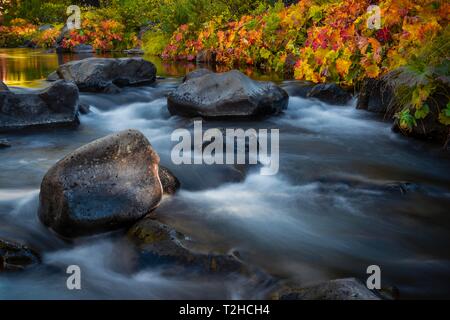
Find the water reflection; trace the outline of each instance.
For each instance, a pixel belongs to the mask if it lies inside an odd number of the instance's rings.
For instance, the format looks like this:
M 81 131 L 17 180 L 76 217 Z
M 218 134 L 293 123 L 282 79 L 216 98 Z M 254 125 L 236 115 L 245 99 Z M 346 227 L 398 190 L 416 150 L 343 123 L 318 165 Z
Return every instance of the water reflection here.
M 119 52 L 115 52 L 99 54 L 58 54 L 41 49 L 30 49 L 26 48 L 8 49 L 0 49 L 0 79 L 9 86 L 14 86 L 34 88 L 42 87 L 45 84 L 40 80 L 44 79 L 60 65 L 70 61 L 83 59 L 89 57 L 124 57 L 128 55 Z M 157 56 L 144 55 L 144 59 L 150 61 L 156 65 L 158 76 L 167 77 L 180 77 L 197 68 L 196 64 L 191 62 L 178 62 L 165 61 Z M 283 80 L 276 74 L 270 74 L 264 73 L 254 68 L 245 68 L 240 70 L 255 79 L 276 81 Z M 229 69 L 223 66 L 212 67 L 204 65 L 202 67 L 211 68 L 218 72 L 223 72 Z

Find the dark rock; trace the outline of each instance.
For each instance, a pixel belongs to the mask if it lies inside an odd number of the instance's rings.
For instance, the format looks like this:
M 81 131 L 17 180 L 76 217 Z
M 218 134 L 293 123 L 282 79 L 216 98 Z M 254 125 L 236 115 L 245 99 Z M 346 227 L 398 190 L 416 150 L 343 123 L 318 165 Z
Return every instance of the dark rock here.
M 341 279 L 333 280 L 312 286 L 303 288 L 287 287 L 282 289 L 274 295 L 276 299 L 283 300 L 381 300 L 380 297 L 371 291 L 361 282 L 354 278 Z
M 104 232 L 128 226 L 158 206 L 163 192 L 158 175 L 159 157 L 143 134 L 135 130 L 126 130 L 94 141 L 74 151 L 59 161 L 46 173 L 41 184 L 39 215 L 41 221 L 56 232 L 65 237 L 75 237 Z
M 0 93 L 3 92 L 10 92 L 10 91 L 6 84 L 0 80 Z
M 78 113 L 78 103 L 79 95 L 78 88 L 71 82 L 62 80 L 58 80 L 49 87 L 36 93 L 17 94 L 10 92 L 4 92 L 0 93 L 0 132 L 15 130 L 37 128 L 49 128 L 65 126 L 73 127 L 79 124 Z
M 297 80 L 293 80 L 291 81 L 285 81 L 281 86 L 289 95 L 291 97 L 297 96 L 298 97 L 307 98 L 309 93 L 315 85 L 313 82 L 307 81 Z
M 369 78 L 364 80 L 361 86 L 357 101 L 356 109 L 361 109 L 377 113 L 385 113 L 388 111 L 389 107 L 393 105 L 395 96 L 392 88 L 388 84 L 385 80 L 381 79 L 375 79 Z
M 147 217 L 139 221 L 129 230 L 128 235 L 131 241 L 139 247 L 144 263 L 154 265 L 176 266 L 195 270 L 201 273 L 224 273 L 235 272 L 240 273 L 246 271 L 243 264 L 233 255 L 209 254 L 196 253 L 189 249 L 184 244 L 184 236 L 180 233 L 166 225 L 151 218 Z
M 95 52 L 94 47 L 93 49 L 92 45 L 83 44 L 80 44 L 76 45 L 70 50 L 74 53 L 78 54 L 87 53 L 91 53 Z
M 56 71 L 51 72 L 49 75 L 48 75 L 46 80 L 51 82 L 59 80 L 60 78 Z
M 159 166 L 159 177 L 163 188 L 163 192 L 170 195 L 174 194 L 180 187 L 180 183 L 179 181 L 173 174 L 170 170 L 162 166 Z
M 13 242 L 0 239 L 0 272 L 9 271 L 16 271 L 25 269 L 33 266 L 40 263 L 40 259 L 37 253 L 32 250 L 26 246 Z
M 250 118 L 261 117 L 279 113 L 283 110 L 287 108 L 289 96 L 283 89 L 270 82 L 262 82 L 253 80 L 236 70 L 223 73 L 211 73 L 190 79 L 183 83 L 173 92 L 168 95 L 168 109 L 171 114 L 192 117 L 199 116 L 207 118 Z
M 203 63 L 210 64 L 212 65 L 216 63 L 216 54 L 214 51 L 210 50 L 203 50 L 199 52 L 196 57 L 196 62 L 199 63 Z
M 449 102 L 450 90 L 447 89 L 437 92 L 430 97 L 426 102 L 429 108 L 429 112 L 424 119 L 416 119 L 416 125 L 409 129 L 404 129 L 400 127 L 397 117 L 394 122 L 393 129 L 394 132 L 398 132 L 406 136 L 424 140 L 435 141 L 442 144 L 446 142 L 450 137 L 450 127 L 443 124 L 439 121 L 439 115 L 442 109 L 443 111 Z M 415 111 L 412 107 L 409 112 L 414 115 Z
M 6 139 L 0 139 L 0 149 L 2 148 L 6 148 L 11 147 L 11 146 L 10 142 Z
M 182 81 L 185 82 L 192 79 L 201 77 L 207 74 L 209 74 L 214 73 L 210 70 L 205 68 L 199 68 L 185 75 Z
M 292 54 L 288 54 L 284 63 L 283 70 L 285 76 L 288 77 L 293 77 L 296 63 L 297 63 L 298 57 Z
M 31 40 L 25 40 L 24 44 L 20 47 L 26 48 L 30 48 L 34 49 L 37 48 L 37 44 Z
M 90 106 L 89 104 L 81 103 L 79 105 L 79 112 L 82 114 L 86 114 L 90 113 Z
M 327 83 L 323 84 L 317 84 L 308 92 L 307 97 L 310 98 L 315 98 L 326 103 L 336 105 L 343 105 L 347 103 L 351 98 L 351 94 L 336 84 L 334 83 Z
M 74 61 L 61 65 L 57 70 L 59 77 L 66 80 L 70 80 L 75 82 L 81 91 L 104 92 L 113 93 L 118 91 L 120 87 L 136 85 L 149 84 L 154 82 L 156 77 L 156 68 L 152 63 L 140 58 L 89 58 L 81 60 Z

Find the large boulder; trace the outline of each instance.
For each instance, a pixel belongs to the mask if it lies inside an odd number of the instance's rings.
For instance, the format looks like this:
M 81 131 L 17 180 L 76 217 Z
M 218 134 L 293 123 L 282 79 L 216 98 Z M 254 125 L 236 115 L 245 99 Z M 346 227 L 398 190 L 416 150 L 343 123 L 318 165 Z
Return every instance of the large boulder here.
M 64 237 L 74 237 L 94 234 L 128 226 L 158 206 L 163 193 L 161 183 L 158 175 L 159 157 L 143 134 L 135 130 L 128 130 L 109 135 L 83 146 L 69 154 L 57 163 L 46 173 L 41 184 L 40 203 L 38 215 L 43 224 L 49 227 Z
M 22 129 L 39 128 L 49 128 L 65 126 L 75 126 L 79 124 L 78 113 L 79 92 L 77 87 L 74 83 L 62 80 L 58 80 L 49 87 L 36 93 L 15 94 L 9 91 L 0 92 L 0 132 L 3 132 Z
M 190 249 L 184 244 L 185 236 L 174 229 L 150 217 L 146 217 L 135 224 L 128 232 L 129 239 L 140 249 L 142 264 L 151 265 L 164 265 L 167 272 L 172 265 L 176 271 L 179 267 L 188 269 L 185 271 L 197 271 L 202 273 L 227 273 L 231 272 L 242 273 L 247 271 L 244 265 L 232 254 L 227 255 L 212 253 L 207 254 L 195 252 Z
M 363 81 L 361 85 L 356 108 L 376 113 L 386 113 L 390 107 L 394 104 L 394 100 L 395 96 L 392 88 L 386 81 L 382 79 L 378 79 L 368 78 Z
M 332 280 L 303 288 L 285 287 L 274 294 L 274 298 L 282 300 L 380 300 L 380 297 L 370 290 L 358 280 L 354 278 L 347 278 L 343 279 Z
M 270 82 L 262 82 L 253 80 L 236 70 L 223 73 L 210 73 L 206 71 L 204 75 L 192 77 L 187 76 L 187 80 L 168 96 L 168 109 L 171 114 L 192 117 L 199 116 L 207 118 L 249 118 L 266 116 L 279 113 L 283 110 L 287 108 L 289 96 L 283 89 Z
M 419 139 L 435 141 L 443 144 L 450 140 L 450 127 L 441 123 L 439 117 L 442 110 L 444 110 L 449 102 L 448 95 L 449 97 L 450 90 L 445 91 L 436 92 L 436 93 L 425 102 L 429 108 L 428 114 L 422 119 L 415 119 L 416 124 L 410 128 L 403 128 L 400 126 L 399 119 L 395 117 L 393 128 L 393 132 L 398 132 L 406 136 L 407 136 Z M 409 109 L 411 115 L 414 115 L 415 111 L 411 106 Z
M 40 261 L 38 254 L 31 249 L 24 245 L 9 241 L 0 239 L 0 272 L 9 271 L 16 271 L 25 269 L 33 266 L 39 263 Z
M 104 92 L 112 93 L 120 91 L 119 87 L 145 84 L 149 84 L 154 82 L 156 78 L 156 68 L 152 63 L 141 58 L 88 58 L 83 60 L 73 61 L 59 66 L 57 70 L 58 76 L 62 79 L 74 81 L 81 91 Z
M 308 91 L 307 96 L 309 98 L 315 98 L 326 103 L 334 105 L 342 105 L 346 104 L 351 100 L 352 96 L 349 92 L 334 83 L 325 83 L 323 84 L 318 84 L 316 85 Z

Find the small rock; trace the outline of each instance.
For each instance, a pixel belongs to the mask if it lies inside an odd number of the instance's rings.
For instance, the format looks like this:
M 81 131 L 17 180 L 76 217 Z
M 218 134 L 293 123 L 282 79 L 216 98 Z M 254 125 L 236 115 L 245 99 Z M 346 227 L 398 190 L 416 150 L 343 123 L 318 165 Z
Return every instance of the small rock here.
M 79 112 L 84 115 L 90 113 L 90 105 L 85 103 L 80 103 L 79 106 Z
M 170 170 L 162 166 L 159 166 L 159 176 L 163 189 L 164 193 L 167 194 L 171 195 L 175 193 L 180 187 L 180 183 L 179 181 L 173 174 Z
M 324 84 L 317 84 L 308 92 L 307 97 L 310 98 L 315 98 L 326 103 L 336 105 L 342 105 L 347 104 L 348 101 L 351 100 L 351 94 L 336 84 L 334 83 L 326 83 Z
M 0 239 L 0 272 L 9 271 L 16 271 L 25 269 L 31 267 L 40 263 L 40 259 L 37 253 L 32 250 L 26 246 L 6 240 Z
M 199 52 L 196 57 L 196 62 L 198 63 L 215 64 L 216 62 L 216 54 L 214 51 L 208 50 L 203 50 Z
M 49 75 L 48 75 L 46 80 L 51 82 L 59 80 L 60 78 L 56 71 L 51 72 Z
M 394 102 L 394 93 L 392 88 L 382 79 L 375 79 L 369 78 L 364 80 L 361 86 L 357 101 L 357 109 L 361 109 L 377 113 L 386 113 L 389 108 Z
M 124 53 L 130 55 L 143 55 L 145 54 L 144 50 L 143 50 L 140 48 L 131 48 L 133 49 L 124 50 Z
M 9 88 L 7 86 L 4 82 L 0 80 L 0 93 L 3 92 L 10 92 Z
M 202 273 L 226 273 L 235 272 L 240 273 L 246 271 L 242 263 L 233 255 L 207 254 L 195 253 L 183 246 L 184 236 L 180 233 L 166 225 L 151 218 L 144 218 L 138 222 L 129 230 L 128 235 L 131 241 L 138 246 L 141 252 L 142 258 L 146 264 L 158 265 L 177 266 L 195 269 Z
M 201 77 L 207 74 L 209 74 L 214 73 L 210 70 L 205 68 L 199 68 L 185 75 L 182 81 L 183 82 L 185 82 L 192 79 Z
M 78 111 L 78 104 L 79 94 L 78 89 L 74 83 L 61 80 L 57 80 L 49 87 L 36 93 L 16 94 L 12 92 L 3 92 L 0 96 L 0 132 L 5 132 L 24 129 L 64 127 L 74 127 L 79 124 Z
M 168 99 L 168 106 L 169 112 L 173 115 L 177 115 L 191 117 L 201 116 L 207 118 L 259 118 L 275 114 L 278 114 L 287 108 L 289 97 L 287 93 L 281 88 L 270 82 L 254 81 L 242 73 L 236 70 L 223 73 L 207 73 L 201 76 L 189 79 L 190 75 L 187 75 L 188 80 L 183 83 L 174 91 L 169 94 Z
M 38 29 L 38 31 L 42 31 L 40 32 L 45 31 L 51 29 L 55 28 L 54 27 L 53 25 L 49 24 L 43 24 L 45 25 L 41 25 Z
M 281 86 L 289 95 L 290 97 L 294 97 L 295 96 L 303 98 L 307 98 L 309 93 L 315 85 L 313 82 L 308 81 L 296 80 L 291 80 L 293 81 L 288 81 L 284 82 Z

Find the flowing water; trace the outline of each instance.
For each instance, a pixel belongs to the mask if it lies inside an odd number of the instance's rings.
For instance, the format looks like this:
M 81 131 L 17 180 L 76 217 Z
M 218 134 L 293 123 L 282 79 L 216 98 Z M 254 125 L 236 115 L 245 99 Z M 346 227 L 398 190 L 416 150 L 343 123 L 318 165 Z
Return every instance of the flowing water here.
M 81 116 L 81 125 L 77 130 L 62 129 L 30 133 L 0 134 L 11 142 L 12 147 L 0 150 L 0 238 L 24 242 L 37 249 L 43 255 L 43 264 L 26 272 L 0 275 L 0 299 L 15 298 L 156 298 L 263 298 L 272 288 L 274 281 L 261 282 L 235 275 L 209 277 L 176 276 L 165 273 L 163 269 L 152 266 L 136 266 L 137 252 L 120 232 L 66 242 L 60 239 L 41 225 L 37 218 L 39 188 L 42 177 L 55 162 L 74 149 L 95 139 L 120 130 L 132 128 L 142 131 L 160 155 L 162 164 L 171 169 L 181 182 L 182 188 L 175 196 L 165 198 L 155 213 L 159 219 L 177 228 L 206 251 L 225 252 L 236 249 L 245 262 L 264 271 L 275 279 L 291 280 L 306 285 L 324 280 L 353 276 L 364 280 L 368 276 L 365 269 L 371 264 L 380 265 L 382 286 L 396 285 L 402 298 L 417 298 L 450 297 L 450 156 L 437 146 L 433 146 L 399 136 L 390 130 L 390 124 L 369 113 L 355 109 L 354 102 L 345 106 L 335 106 L 291 96 L 288 108 L 282 115 L 254 122 L 204 122 L 204 127 L 233 128 L 278 128 L 280 132 L 280 172 L 275 176 L 261 176 L 254 167 L 247 170 L 230 165 L 174 165 L 170 158 L 170 152 L 175 143 L 169 138 L 175 128 L 192 128 L 192 120 L 169 116 L 165 95 L 181 82 L 181 78 L 193 65 L 165 64 L 154 58 L 150 58 L 157 66 L 161 78 L 152 86 L 125 89 L 118 95 L 81 93 L 81 101 L 90 104 L 92 112 Z M 81 57 L 63 56 L 24 49 L 1 49 L 0 54 L 0 77 L 17 92 L 31 91 L 49 85 L 43 79 L 61 63 Z M 82 271 L 82 290 L 69 291 L 66 287 L 66 266 L 78 264 Z M 384 186 L 398 182 L 409 182 L 406 192 Z M 272 75 L 254 75 L 277 80 Z M 278 81 L 282 85 L 288 85 L 289 81 Z

